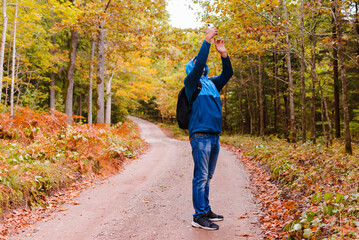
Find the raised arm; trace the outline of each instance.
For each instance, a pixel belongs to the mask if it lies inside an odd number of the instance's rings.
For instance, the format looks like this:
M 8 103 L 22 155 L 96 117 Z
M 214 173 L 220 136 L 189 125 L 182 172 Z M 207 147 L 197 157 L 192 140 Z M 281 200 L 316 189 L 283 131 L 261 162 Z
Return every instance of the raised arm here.
M 211 77 L 211 79 L 214 83 L 215 84 L 218 91 L 222 91 L 221 90 L 227 83 L 232 76 L 233 74 L 233 69 L 226 49 L 224 45 L 223 40 L 219 39 L 214 39 L 215 46 L 217 51 L 220 53 L 222 61 L 222 72 L 219 76 L 213 77 Z
M 195 61 L 193 69 L 190 71 L 184 81 L 186 89 L 186 93 L 188 98 L 191 98 L 191 96 L 195 90 L 202 75 L 208 56 L 210 48 L 211 44 L 210 46 L 211 41 L 215 35 L 218 35 L 218 30 L 214 27 L 208 27 L 206 31 L 206 36 L 203 42 Z

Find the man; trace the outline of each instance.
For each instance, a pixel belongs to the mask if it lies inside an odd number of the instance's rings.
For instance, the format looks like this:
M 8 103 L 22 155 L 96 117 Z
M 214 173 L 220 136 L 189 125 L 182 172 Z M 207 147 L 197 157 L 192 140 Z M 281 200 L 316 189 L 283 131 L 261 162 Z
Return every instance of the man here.
M 207 28 L 205 38 L 197 56 L 186 65 L 186 70 L 187 76 L 184 80 L 185 88 L 185 92 L 189 102 L 200 81 L 202 85 L 202 89 L 192 106 L 192 111 L 189 118 L 189 133 L 194 163 L 194 173 L 192 190 L 193 204 L 195 211 L 193 217 L 192 226 L 202 228 L 208 230 L 216 230 L 220 227 L 212 221 L 223 221 L 223 216 L 219 215 L 213 213 L 209 204 L 209 182 L 213 175 L 215 169 L 220 147 L 218 134 L 222 131 L 222 112 L 220 96 L 219 93 L 234 73 L 225 47 L 222 40 L 214 39 L 218 32 L 216 28 L 212 26 Z M 223 69 L 221 75 L 208 79 L 208 67 L 206 64 L 211 44 L 213 38 L 217 52 L 221 55 Z

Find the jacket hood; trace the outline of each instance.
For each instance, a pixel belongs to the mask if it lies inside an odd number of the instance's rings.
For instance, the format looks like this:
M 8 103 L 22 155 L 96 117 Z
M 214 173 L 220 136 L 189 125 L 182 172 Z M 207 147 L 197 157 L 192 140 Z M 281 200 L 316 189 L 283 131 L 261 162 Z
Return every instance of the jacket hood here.
M 194 61 L 197 57 L 195 57 L 191 59 L 186 65 L 186 74 L 188 75 L 193 69 L 195 64 Z M 206 78 L 208 75 L 209 69 L 206 63 L 205 65 L 205 69 L 206 69 L 205 74 Z

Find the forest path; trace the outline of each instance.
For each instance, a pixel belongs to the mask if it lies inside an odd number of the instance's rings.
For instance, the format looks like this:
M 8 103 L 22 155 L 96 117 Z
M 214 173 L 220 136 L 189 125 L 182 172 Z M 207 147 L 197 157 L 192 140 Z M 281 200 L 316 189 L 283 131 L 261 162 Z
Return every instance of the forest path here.
M 211 182 L 211 205 L 214 212 L 224 215 L 224 221 L 217 223 L 220 227 L 218 231 L 208 231 L 191 227 L 192 216 L 193 212 L 191 190 L 193 170 L 193 164 L 190 145 L 188 141 L 180 141 L 169 138 L 154 124 L 138 118 L 129 117 L 140 126 L 141 135 L 150 145 L 150 149 L 137 159 L 127 164 L 122 172 L 84 191 L 75 200 L 80 204 L 64 206 L 69 210 L 57 213 L 54 219 L 47 222 L 38 222 L 34 226 L 30 235 L 27 231 L 10 239 L 62 240 L 85 240 L 94 239 L 101 240 L 138 239 L 149 240 L 166 239 L 170 240 L 175 239 L 262 239 L 261 232 L 257 218 L 253 213 L 258 211 L 258 207 L 254 204 L 253 197 L 248 187 L 249 182 L 247 174 L 234 155 L 229 151 L 223 148 L 221 149 L 215 174 Z

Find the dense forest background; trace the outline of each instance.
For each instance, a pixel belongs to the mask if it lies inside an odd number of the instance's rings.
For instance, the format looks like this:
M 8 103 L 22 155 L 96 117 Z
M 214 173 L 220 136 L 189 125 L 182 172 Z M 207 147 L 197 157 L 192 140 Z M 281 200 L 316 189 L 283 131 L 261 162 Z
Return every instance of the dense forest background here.
M 19 106 L 47 112 L 60 111 L 69 116 L 83 116 L 75 120 L 87 123 L 117 123 L 129 114 L 141 114 L 160 121 L 174 122 L 177 94 L 182 87 L 185 74 L 185 64 L 196 55 L 204 36 L 205 24 L 199 29 L 178 29 L 170 26 L 165 0 L 138 1 L 134 0 L 108 0 L 104 1 L 76 0 L 67 1 L 51 0 L 2 0 L 2 36 L 0 56 L 0 111 L 15 115 Z M 204 22 L 213 22 L 219 31 L 219 38 L 223 38 L 231 59 L 235 73 L 227 87 L 221 91 L 224 131 L 261 136 L 276 135 L 291 142 L 322 142 L 329 146 L 334 138 L 343 139 L 346 152 L 352 153 L 352 144 L 359 136 L 359 23 L 358 15 L 359 1 L 319 0 L 282 1 L 230 0 L 216 1 L 196 0 L 205 10 L 201 17 Z M 221 70 L 220 57 L 212 50 L 209 59 L 210 75 L 219 75 Z

